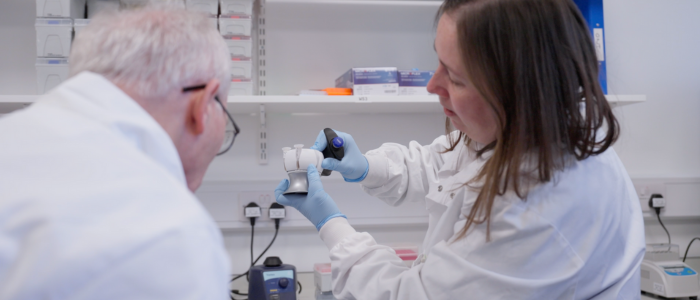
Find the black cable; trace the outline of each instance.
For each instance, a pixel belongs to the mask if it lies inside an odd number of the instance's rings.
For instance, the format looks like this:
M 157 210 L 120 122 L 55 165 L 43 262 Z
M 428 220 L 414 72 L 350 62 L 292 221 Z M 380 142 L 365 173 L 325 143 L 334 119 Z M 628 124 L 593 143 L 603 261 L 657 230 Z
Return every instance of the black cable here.
M 251 235 L 250 252 L 250 258 L 251 266 L 255 265 L 254 264 L 253 253 L 253 249 L 254 231 L 254 226 L 252 226 L 251 229 Z
M 700 240 L 700 237 L 696 237 L 692 239 L 689 243 L 687 247 L 683 258 L 683 261 L 684 263 L 687 257 L 688 252 L 690 248 L 690 247 L 695 240 Z
M 668 243 L 670 247 L 671 242 L 671 238 L 670 234 L 663 223 L 660 218 L 660 208 L 655 208 L 656 214 L 657 214 L 657 218 L 660 224 L 667 234 L 668 238 Z
M 302 290 L 302 286 L 299 280 L 297 280 L 297 285 L 298 283 L 299 289 L 298 294 L 301 294 Z
M 273 238 L 269 244 L 261 254 L 252 262 L 251 267 L 255 265 L 269 249 L 275 241 L 278 234 L 279 228 L 278 223 L 279 225 L 279 221 L 276 220 L 276 229 Z M 231 279 L 230 283 L 240 278 L 249 274 L 249 271 L 245 271 L 247 272 L 238 275 L 232 279 Z

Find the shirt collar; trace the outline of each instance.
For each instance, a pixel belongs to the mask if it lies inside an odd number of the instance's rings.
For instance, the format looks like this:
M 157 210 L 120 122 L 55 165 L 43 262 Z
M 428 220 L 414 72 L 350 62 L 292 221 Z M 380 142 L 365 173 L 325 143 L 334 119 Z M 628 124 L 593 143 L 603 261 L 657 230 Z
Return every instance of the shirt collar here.
M 53 91 L 67 102 L 67 104 L 72 110 L 105 126 L 122 137 L 164 168 L 179 181 L 187 186 L 180 157 L 171 138 L 155 119 L 136 102 L 114 84 L 100 75 L 89 72 L 83 72 L 70 79 Z

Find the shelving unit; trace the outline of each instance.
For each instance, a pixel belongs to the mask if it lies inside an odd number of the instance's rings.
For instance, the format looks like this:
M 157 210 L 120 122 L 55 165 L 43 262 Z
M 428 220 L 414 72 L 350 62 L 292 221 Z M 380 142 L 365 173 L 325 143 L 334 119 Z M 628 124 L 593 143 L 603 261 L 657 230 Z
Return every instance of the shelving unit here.
M 259 112 L 261 104 L 265 105 L 266 113 L 271 114 L 337 114 L 414 113 L 442 113 L 442 108 L 439 104 L 438 97 L 431 94 L 431 96 L 242 96 L 228 97 L 228 107 L 233 114 L 255 114 Z M 31 95 L 10 96 L 0 96 L 0 114 L 8 113 L 34 103 L 41 96 Z M 646 101 L 646 95 L 608 95 L 607 98 L 613 106 L 622 106 Z

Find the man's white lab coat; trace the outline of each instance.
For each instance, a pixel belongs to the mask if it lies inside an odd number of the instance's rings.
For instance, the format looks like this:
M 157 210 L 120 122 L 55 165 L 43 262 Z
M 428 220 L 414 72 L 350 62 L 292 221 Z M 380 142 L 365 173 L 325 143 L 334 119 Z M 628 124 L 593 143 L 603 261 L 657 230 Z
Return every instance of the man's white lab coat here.
M 70 79 L 38 100 L 36 104 L 0 119 L 0 299 L 226 299 L 230 264 L 223 246 L 221 233 L 211 218 L 187 187 L 180 159 L 170 137 L 147 112 L 118 88 L 99 75 L 85 72 Z
M 463 186 L 479 171 L 486 159 L 477 157 L 463 144 L 452 152 L 442 153 L 448 143 L 444 135 L 425 147 L 413 142 L 407 147 L 396 144 L 386 144 L 365 154 L 369 164 L 369 172 L 362 184 L 364 190 L 393 206 L 408 201 L 423 201 L 429 213 L 429 227 L 419 256 L 412 268 L 407 268 L 392 249 L 377 244 L 369 234 L 356 232 L 343 217 L 332 219 L 319 232 L 331 252 L 333 291 L 338 299 L 383 300 L 429 299 L 434 300 L 479 299 L 640 299 L 640 264 L 644 254 L 644 230 L 640 203 L 627 173 L 613 149 L 581 161 L 573 161 L 549 183 L 534 185 L 523 202 L 512 191 L 495 199 L 491 218 L 490 241 L 486 242 L 486 224 L 475 224 L 465 238 L 457 239 L 478 193 Z

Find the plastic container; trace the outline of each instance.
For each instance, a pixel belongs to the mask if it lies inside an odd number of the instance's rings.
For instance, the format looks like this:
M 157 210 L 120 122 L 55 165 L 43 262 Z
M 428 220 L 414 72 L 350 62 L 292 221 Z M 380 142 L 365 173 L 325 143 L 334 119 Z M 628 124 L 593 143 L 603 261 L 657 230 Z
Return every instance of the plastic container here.
M 90 20 L 91 19 L 75 19 L 74 22 L 74 35 L 76 36 L 89 24 Z
M 197 11 L 205 13 L 212 15 L 218 15 L 219 5 L 218 0 L 185 0 L 186 8 L 192 11 Z
M 252 79 L 252 69 L 253 65 L 251 60 L 247 59 L 244 60 L 236 59 L 231 61 L 231 74 L 232 78 L 245 79 Z
M 37 58 L 35 67 L 37 72 L 37 93 L 41 95 L 57 86 L 69 77 L 69 66 L 67 58 Z
M 248 37 L 249 38 L 243 37 L 224 37 L 225 41 L 227 45 L 232 58 L 252 58 L 252 40 Z
M 251 36 L 252 28 L 252 18 L 245 16 L 219 16 L 219 29 L 222 36 Z
M 104 12 L 117 11 L 120 9 L 120 0 L 87 0 L 87 13 L 88 19 L 92 19 L 97 15 Z
M 68 57 L 70 51 L 73 25 L 73 21 L 70 19 L 36 19 L 35 26 L 37 34 L 37 57 Z
M 317 291 L 321 293 L 327 293 L 332 291 L 332 285 L 331 264 L 329 263 L 318 263 L 314 265 L 314 280 Z
M 253 13 L 253 0 L 220 0 L 221 15 L 227 16 L 238 15 L 244 15 L 251 16 Z
M 250 80 L 238 79 L 233 79 L 230 86 L 228 95 L 233 96 L 237 96 L 252 95 L 253 93 L 253 85 L 251 81 Z
M 54 18 L 58 17 L 65 18 L 84 18 L 86 0 L 36 0 L 36 5 L 37 17 L 44 18 L 42 17 Z

